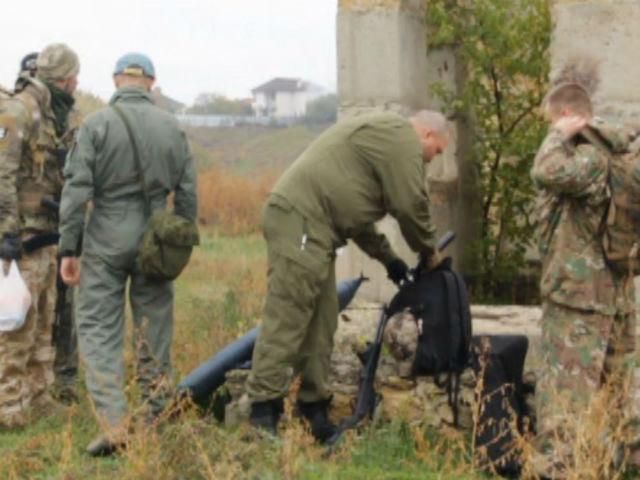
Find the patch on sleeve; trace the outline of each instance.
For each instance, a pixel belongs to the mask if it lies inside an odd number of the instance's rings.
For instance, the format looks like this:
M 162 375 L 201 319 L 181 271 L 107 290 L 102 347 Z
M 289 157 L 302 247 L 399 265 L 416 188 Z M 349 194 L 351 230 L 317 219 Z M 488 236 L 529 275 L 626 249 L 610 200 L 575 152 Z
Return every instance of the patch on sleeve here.
M 0 141 L 5 139 L 7 136 L 8 132 L 8 128 L 3 126 L 0 126 Z

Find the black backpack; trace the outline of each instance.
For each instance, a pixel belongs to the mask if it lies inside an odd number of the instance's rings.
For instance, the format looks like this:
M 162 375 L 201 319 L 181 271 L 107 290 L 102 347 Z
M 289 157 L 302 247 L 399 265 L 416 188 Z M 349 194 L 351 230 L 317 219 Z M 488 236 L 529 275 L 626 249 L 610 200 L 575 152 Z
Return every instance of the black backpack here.
M 476 399 L 479 409 L 476 416 L 477 422 L 475 430 L 475 450 L 474 455 L 479 468 L 491 473 L 496 473 L 508 478 L 518 478 L 521 468 L 521 452 L 515 442 L 514 420 L 518 432 L 523 433 L 523 418 L 528 414 L 524 397 L 525 391 L 522 381 L 525 358 L 528 348 L 528 338 L 523 335 L 485 335 L 474 337 L 472 343 L 473 366 L 477 380 L 482 385 L 479 394 L 480 398 Z
M 466 287 L 461 275 L 451 269 L 451 259 L 447 258 L 439 267 L 431 271 L 420 273 L 414 281 L 405 283 L 391 301 L 388 310 L 389 316 L 408 309 L 418 322 L 419 330 L 417 349 L 413 369 L 415 375 L 433 375 L 438 386 L 446 386 L 449 404 L 452 408 L 456 426 L 458 418 L 458 409 L 459 377 L 463 370 L 469 365 L 472 330 L 471 316 Z M 438 382 L 438 375 L 446 372 L 446 383 Z

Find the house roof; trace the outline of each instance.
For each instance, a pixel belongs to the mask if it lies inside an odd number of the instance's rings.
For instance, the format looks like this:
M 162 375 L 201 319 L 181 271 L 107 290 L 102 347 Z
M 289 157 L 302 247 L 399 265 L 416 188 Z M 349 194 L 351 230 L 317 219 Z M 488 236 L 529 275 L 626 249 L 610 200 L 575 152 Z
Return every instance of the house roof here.
M 310 84 L 302 79 L 292 78 L 277 77 L 251 90 L 254 94 L 259 92 L 264 93 L 289 92 L 294 92 L 305 91 L 309 89 Z

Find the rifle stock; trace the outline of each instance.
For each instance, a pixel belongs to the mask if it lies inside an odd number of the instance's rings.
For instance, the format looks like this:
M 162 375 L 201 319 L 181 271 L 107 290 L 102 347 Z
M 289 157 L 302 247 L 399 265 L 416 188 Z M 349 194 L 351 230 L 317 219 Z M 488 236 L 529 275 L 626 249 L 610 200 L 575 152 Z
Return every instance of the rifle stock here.
M 366 417 L 372 418 L 376 407 L 380 400 L 380 396 L 375 390 L 374 384 L 382 346 L 384 332 L 388 317 L 386 305 L 383 305 L 374 341 L 363 355 L 364 366 L 361 375 L 356 404 L 353 415 L 344 419 L 337 428 L 337 432 L 326 442 L 329 446 L 334 445 L 345 431 L 354 428 Z

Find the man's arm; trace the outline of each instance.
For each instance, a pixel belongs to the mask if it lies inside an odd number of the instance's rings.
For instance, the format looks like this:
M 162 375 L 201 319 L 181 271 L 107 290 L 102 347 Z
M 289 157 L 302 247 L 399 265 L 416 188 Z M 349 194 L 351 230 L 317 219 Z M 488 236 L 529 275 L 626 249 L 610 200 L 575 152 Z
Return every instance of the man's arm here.
M 64 170 L 65 181 L 60 202 L 60 222 L 59 229 L 60 237 L 59 250 L 63 256 L 75 256 L 84 225 L 87 202 L 93 198 L 94 188 L 94 182 L 95 150 L 92 132 L 84 123 L 80 129 L 76 140 L 68 156 Z
M 20 232 L 21 227 L 18 197 L 18 174 L 25 144 L 29 138 L 23 120 L 19 116 L 10 112 L 0 114 L 0 236 L 8 234 L 16 234 Z
M 435 252 L 435 229 L 432 225 L 429 209 L 429 199 L 425 186 L 425 172 L 420 145 L 411 126 L 407 123 L 406 125 L 399 125 L 393 128 L 366 127 L 353 134 L 352 140 L 356 148 L 370 163 L 379 179 L 388 213 L 398 221 L 403 236 L 412 250 L 428 258 Z
M 187 140 L 183 132 L 181 132 L 181 148 L 185 166 L 182 176 L 175 190 L 174 209 L 176 214 L 191 220 L 195 220 L 197 215 L 197 186 L 196 173 L 193 160 Z
M 579 197 L 597 194 L 606 188 L 606 179 L 608 168 L 606 154 L 590 144 L 581 144 L 576 146 L 570 143 L 560 131 L 553 128 L 544 141 L 535 159 L 531 174 L 533 180 L 536 185 L 558 195 L 566 195 L 574 197 Z
M 386 265 L 398 258 L 384 234 L 378 232 L 374 224 L 369 224 L 363 229 L 353 235 L 352 239 L 356 244 L 360 248 L 368 255 Z

